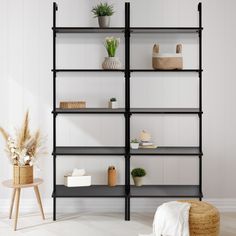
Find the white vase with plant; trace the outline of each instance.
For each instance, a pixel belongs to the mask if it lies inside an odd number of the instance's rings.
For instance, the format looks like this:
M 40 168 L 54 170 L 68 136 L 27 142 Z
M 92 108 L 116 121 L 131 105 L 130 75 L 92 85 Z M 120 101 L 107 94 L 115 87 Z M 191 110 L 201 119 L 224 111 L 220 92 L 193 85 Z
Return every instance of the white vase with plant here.
M 138 139 L 132 139 L 130 143 L 131 148 L 134 149 L 138 149 L 139 147 L 139 143 Z
M 97 17 L 100 28 L 106 28 L 110 26 L 110 16 L 114 14 L 113 6 L 108 4 L 109 3 L 101 3 L 94 7 L 93 6 L 92 12 L 94 15 L 94 17 Z
M 113 109 L 117 109 L 118 107 L 118 102 L 116 98 L 111 98 L 109 102 L 109 108 Z
M 119 45 L 120 41 L 120 39 L 119 38 L 111 37 L 107 37 L 104 44 L 108 54 L 108 57 L 105 57 L 105 59 L 103 63 L 102 64 L 102 68 L 106 70 L 114 70 L 121 69 L 122 66 L 120 61 L 118 57 L 114 56 L 116 55 L 116 51 Z
M 42 139 L 40 130 L 37 130 L 35 133 L 31 134 L 29 128 L 29 113 L 27 112 L 24 119 L 22 127 L 20 129 L 16 129 L 16 136 L 14 137 L 10 136 L 1 126 L 0 128 L 0 132 L 3 136 L 6 142 L 6 152 L 11 164 L 13 165 L 14 179 L 14 184 L 29 184 L 33 182 L 33 166 L 37 164 L 37 160 L 40 155 L 46 154 Z
M 132 170 L 131 173 L 132 176 L 134 181 L 135 186 L 139 186 L 138 187 L 143 185 L 143 177 L 146 176 L 146 171 L 142 168 L 136 168 Z

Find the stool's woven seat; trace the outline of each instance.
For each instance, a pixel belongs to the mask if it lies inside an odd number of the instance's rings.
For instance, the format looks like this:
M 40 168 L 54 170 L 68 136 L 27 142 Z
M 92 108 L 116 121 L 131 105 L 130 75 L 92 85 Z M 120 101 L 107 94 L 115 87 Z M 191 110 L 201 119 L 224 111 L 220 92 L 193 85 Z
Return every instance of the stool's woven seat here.
M 218 211 L 215 207 L 208 203 L 201 201 L 192 200 L 188 200 L 186 201 L 184 200 L 180 202 L 186 202 L 191 204 L 191 206 L 189 214 L 189 221 L 190 235 L 193 236 L 219 236 L 220 222 L 220 216 Z

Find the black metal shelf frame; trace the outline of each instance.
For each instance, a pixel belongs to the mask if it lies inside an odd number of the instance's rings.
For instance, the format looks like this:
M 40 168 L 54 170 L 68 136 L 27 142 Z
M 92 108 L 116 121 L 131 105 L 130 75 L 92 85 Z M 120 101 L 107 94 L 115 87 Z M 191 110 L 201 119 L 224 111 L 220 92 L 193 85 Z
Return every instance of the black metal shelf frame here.
M 201 200 L 203 196 L 202 191 L 202 113 L 203 115 L 202 106 L 202 34 L 202 4 L 198 3 L 199 23 L 199 27 L 130 27 L 130 3 L 125 3 L 125 27 L 98 28 L 96 27 L 56 27 L 56 12 L 58 9 L 57 5 L 54 1 L 53 6 L 53 25 L 52 29 L 53 33 L 53 109 L 52 113 L 53 115 L 53 187 L 53 220 L 56 220 L 56 198 L 91 197 L 117 197 L 125 199 L 125 220 L 130 220 L 130 198 L 152 197 L 173 198 L 198 198 Z M 56 107 L 56 81 L 57 73 L 75 73 L 80 72 L 124 73 L 125 83 L 125 107 L 117 109 L 99 108 L 73 109 L 65 110 Z M 56 34 L 72 34 L 74 33 L 83 33 L 87 34 L 100 33 L 115 33 L 124 34 L 125 40 L 125 68 L 118 70 L 86 69 L 64 69 L 56 67 Z M 134 69 L 130 68 L 130 37 L 134 34 L 164 34 L 162 33 L 187 34 L 197 34 L 199 38 L 199 68 L 192 68 L 180 70 L 164 70 L 142 69 Z M 162 73 L 197 73 L 199 78 L 199 108 L 130 108 L 130 83 L 131 73 L 147 73 L 145 72 Z M 197 115 L 199 118 L 199 143 L 197 147 L 159 147 L 156 149 L 144 149 L 134 150 L 130 149 L 130 125 L 131 115 L 138 115 L 140 114 L 170 114 Z M 122 114 L 125 118 L 125 147 L 80 147 L 56 146 L 56 117 L 60 114 Z M 97 185 L 81 188 L 68 188 L 62 185 L 57 185 L 56 180 L 56 160 L 57 156 L 90 156 L 88 155 L 105 156 L 123 156 L 125 160 L 125 184 L 110 188 L 104 185 Z M 190 157 L 197 156 L 199 160 L 199 185 L 147 185 L 138 188 L 134 186 L 130 185 L 130 159 L 136 156 L 188 156 Z

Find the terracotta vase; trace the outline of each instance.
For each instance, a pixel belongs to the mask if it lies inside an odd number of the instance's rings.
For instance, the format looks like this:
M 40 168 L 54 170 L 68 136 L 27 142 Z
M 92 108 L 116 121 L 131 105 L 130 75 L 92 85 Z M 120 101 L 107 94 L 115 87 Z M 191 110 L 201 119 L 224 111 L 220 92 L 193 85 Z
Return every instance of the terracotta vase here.
M 116 186 L 116 179 L 117 175 L 116 174 L 116 170 L 114 166 L 109 166 L 108 171 L 108 186 L 112 187 L 115 186 Z

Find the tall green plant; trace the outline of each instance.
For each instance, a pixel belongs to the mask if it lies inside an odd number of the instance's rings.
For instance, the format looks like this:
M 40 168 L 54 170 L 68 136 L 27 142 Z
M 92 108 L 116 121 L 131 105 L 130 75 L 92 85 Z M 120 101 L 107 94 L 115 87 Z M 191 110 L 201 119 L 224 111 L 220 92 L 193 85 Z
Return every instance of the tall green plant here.
M 105 47 L 107 51 L 109 57 L 115 57 L 116 51 L 117 47 L 118 48 L 120 41 L 120 39 L 118 38 L 111 37 L 107 37 L 105 40 Z
M 109 3 L 101 3 L 99 4 L 94 7 L 93 8 L 91 12 L 94 14 L 94 17 L 105 16 L 110 16 L 114 14 L 113 6 L 108 4 Z

